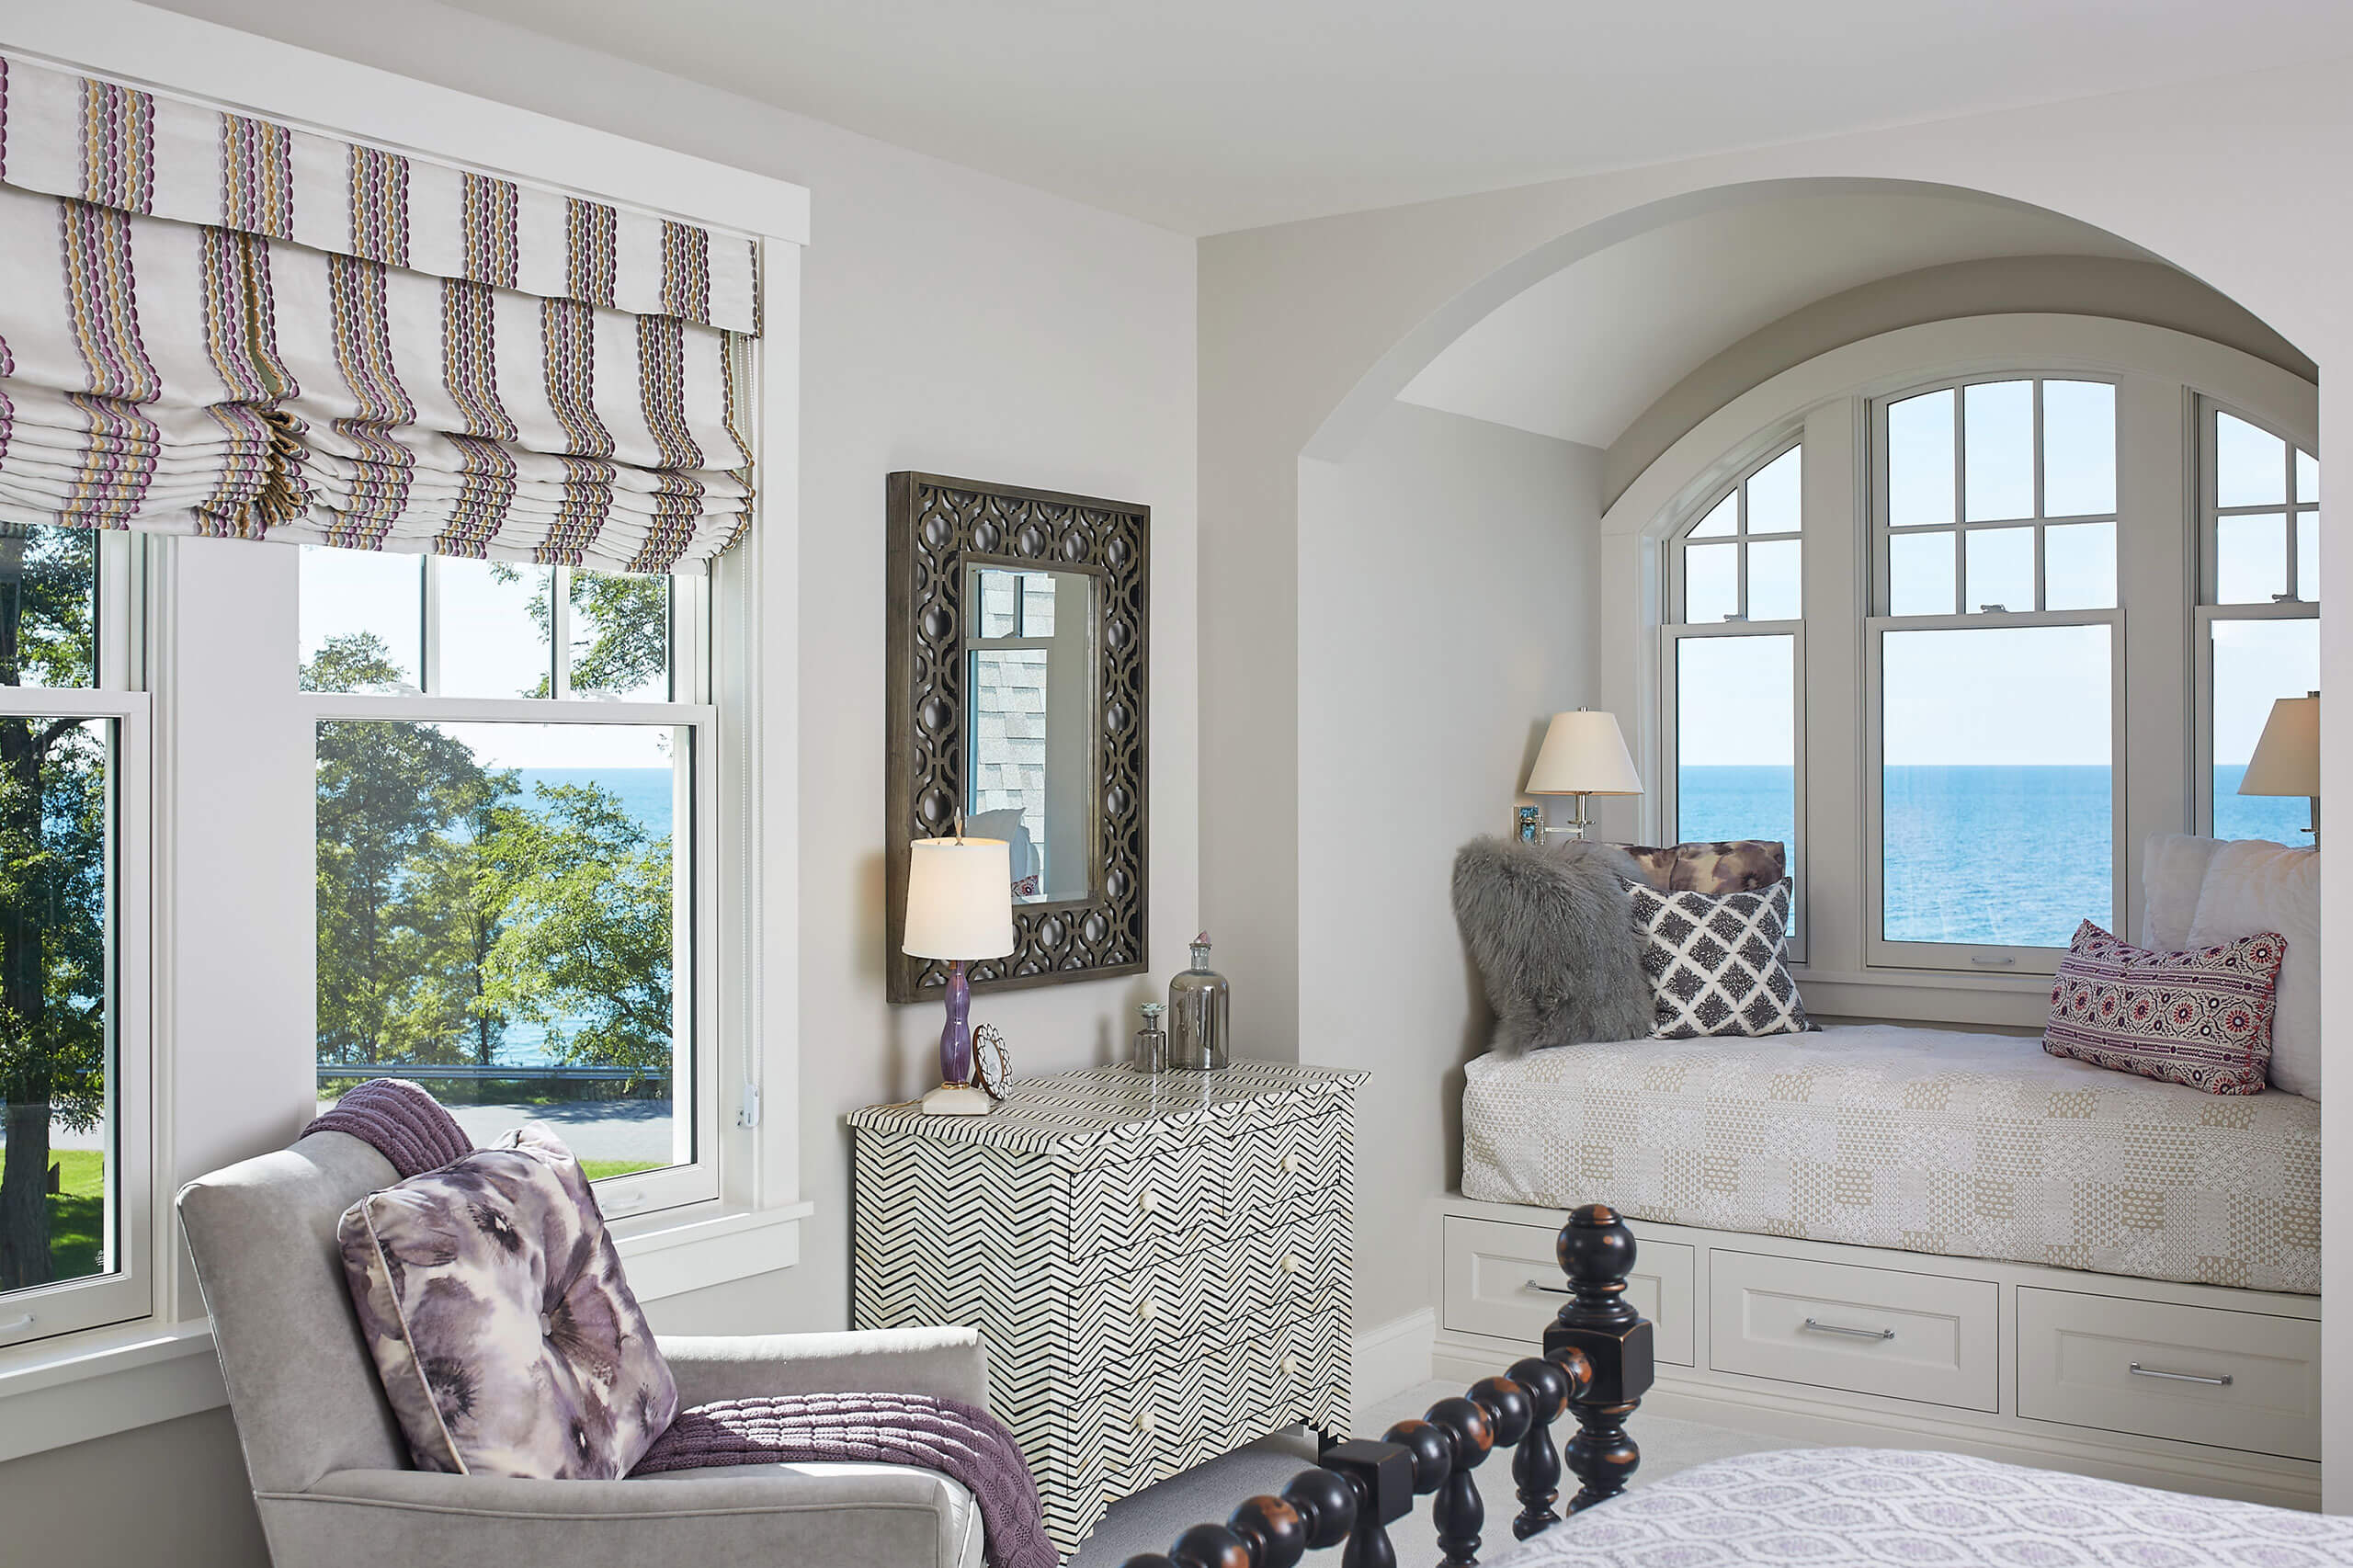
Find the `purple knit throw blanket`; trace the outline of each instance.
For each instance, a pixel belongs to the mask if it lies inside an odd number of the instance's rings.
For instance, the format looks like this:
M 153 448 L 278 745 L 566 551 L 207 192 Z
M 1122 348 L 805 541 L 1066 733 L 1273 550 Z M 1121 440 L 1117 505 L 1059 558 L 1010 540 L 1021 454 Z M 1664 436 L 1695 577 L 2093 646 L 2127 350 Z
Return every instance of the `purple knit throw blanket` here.
M 313 1119 L 303 1129 L 302 1137 L 317 1131 L 337 1131 L 352 1135 L 378 1149 L 404 1179 L 443 1167 L 474 1150 L 472 1142 L 447 1109 L 415 1082 L 381 1077 L 369 1081 L 345 1095 L 335 1108 Z
M 1060 1556 L 1045 1536 L 1037 1486 L 1009 1430 L 986 1411 L 957 1401 L 917 1394 L 863 1392 L 814 1394 L 714 1402 L 681 1412 L 631 1472 L 634 1477 L 699 1467 L 754 1463 L 850 1460 L 888 1462 L 933 1469 L 961 1483 L 974 1495 L 981 1511 L 987 1559 L 996 1568 L 1057 1568 Z

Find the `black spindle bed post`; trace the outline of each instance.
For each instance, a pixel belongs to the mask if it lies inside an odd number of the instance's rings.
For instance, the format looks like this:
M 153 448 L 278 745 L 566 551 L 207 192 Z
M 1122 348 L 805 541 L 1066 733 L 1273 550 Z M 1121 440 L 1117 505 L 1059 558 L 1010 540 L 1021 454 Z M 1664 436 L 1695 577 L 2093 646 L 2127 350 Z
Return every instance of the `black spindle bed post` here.
M 1165 1553 L 1131 1556 L 1124 1568 L 1292 1568 L 1307 1551 L 1347 1543 L 1342 1568 L 1397 1568 L 1388 1526 L 1410 1511 L 1415 1496 L 1436 1494 L 1433 1514 L 1445 1568 L 1474 1568 L 1486 1514 L 1472 1472 L 1496 1446 L 1515 1447 L 1512 1471 L 1522 1509 L 1513 1522 L 1514 1536 L 1524 1540 L 1561 1521 L 1554 1507 L 1563 1464 L 1552 1443 L 1552 1424 L 1565 1410 L 1579 1426 L 1566 1450 L 1566 1468 L 1581 1483 L 1566 1508 L 1572 1514 L 1620 1494 L 1639 1463 L 1639 1449 L 1623 1425 L 1653 1383 L 1652 1327 L 1624 1297 L 1636 1253 L 1632 1233 L 1607 1205 L 1577 1209 L 1560 1233 L 1556 1251 L 1572 1295 L 1544 1335 L 1544 1356 L 1517 1362 L 1506 1375 L 1481 1380 L 1463 1397 L 1440 1400 L 1423 1419 L 1399 1422 L 1378 1442 L 1352 1440 L 1331 1446 L 1320 1465 L 1296 1476 L 1280 1495 L 1248 1498 L 1223 1525 L 1204 1524 L 1185 1531 Z

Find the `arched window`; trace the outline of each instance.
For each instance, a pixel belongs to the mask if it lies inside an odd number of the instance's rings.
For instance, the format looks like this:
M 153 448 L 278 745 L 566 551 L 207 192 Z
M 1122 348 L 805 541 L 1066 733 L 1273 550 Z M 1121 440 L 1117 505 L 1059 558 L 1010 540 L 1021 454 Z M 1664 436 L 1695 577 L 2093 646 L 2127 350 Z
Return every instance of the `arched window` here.
M 1676 609 L 1664 639 L 1671 767 L 1665 799 L 1670 838 L 1680 842 L 1758 838 L 1782 841 L 1795 865 L 1799 843 L 1803 622 L 1802 443 L 1789 445 L 1755 464 L 1704 507 L 1673 545 L 1670 597 Z
M 1930 324 L 1862 340 L 1785 370 L 1699 423 L 1612 502 L 1602 529 L 1655 551 L 1654 586 L 1601 596 L 1603 699 L 1637 719 L 1656 766 L 1644 836 L 1783 839 L 1803 909 L 1809 994 L 1821 1011 L 2023 1024 L 2047 999 L 2047 974 L 2086 917 L 2130 936 L 2140 906 L 2142 846 L 2153 833 L 2192 831 L 2299 842 L 2304 802 L 2236 795 L 2237 779 L 2274 699 L 2316 687 L 2318 508 L 2314 388 L 2296 373 L 2204 338 L 2106 318 L 2018 314 Z M 1610 648 L 1654 616 L 1653 658 L 1614 663 Z
M 2238 783 L 2275 699 L 2303 695 L 2319 687 L 2318 597 L 2319 466 L 2313 455 L 2248 416 L 2208 401 L 2201 404 L 2201 594 L 2196 614 L 2199 674 L 2200 821 L 2215 836 L 2300 842 L 2307 807 L 2301 800 L 2237 795 Z

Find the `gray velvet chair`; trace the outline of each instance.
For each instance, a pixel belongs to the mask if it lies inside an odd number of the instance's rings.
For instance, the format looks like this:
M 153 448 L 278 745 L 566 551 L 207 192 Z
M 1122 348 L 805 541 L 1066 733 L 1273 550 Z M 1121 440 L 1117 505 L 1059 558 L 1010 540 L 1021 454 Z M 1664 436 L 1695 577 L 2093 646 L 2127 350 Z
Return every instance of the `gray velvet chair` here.
M 983 1560 L 980 1513 L 965 1488 L 931 1471 L 883 1464 L 748 1465 L 604 1483 L 474 1477 L 415 1471 L 358 1327 L 334 1239 L 338 1218 L 353 1201 L 398 1179 L 391 1165 L 369 1144 L 340 1132 L 322 1132 L 192 1182 L 177 1200 L 207 1303 L 255 1497 L 277 1568 L 472 1568 L 493 1562 L 515 1568 L 640 1568 L 664 1563 L 723 1564 L 728 1568 L 977 1567 Z M 719 1399 L 830 1391 L 917 1392 L 985 1404 L 985 1351 L 972 1329 L 916 1329 L 893 1332 L 661 1339 L 685 1407 Z

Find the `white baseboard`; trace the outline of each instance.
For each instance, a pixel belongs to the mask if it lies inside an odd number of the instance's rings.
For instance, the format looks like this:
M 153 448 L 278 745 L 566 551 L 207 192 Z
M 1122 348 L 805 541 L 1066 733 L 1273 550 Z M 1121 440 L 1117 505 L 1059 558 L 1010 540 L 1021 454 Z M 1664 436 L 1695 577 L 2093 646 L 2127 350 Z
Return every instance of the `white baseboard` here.
M 1431 1380 L 1433 1353 L 1437 1332 L 1436 1308 L 1425 1307 L 1404 1316 L 1356 1335 L 1352 1341 L 1353 1403 L 1359 1413 Z

